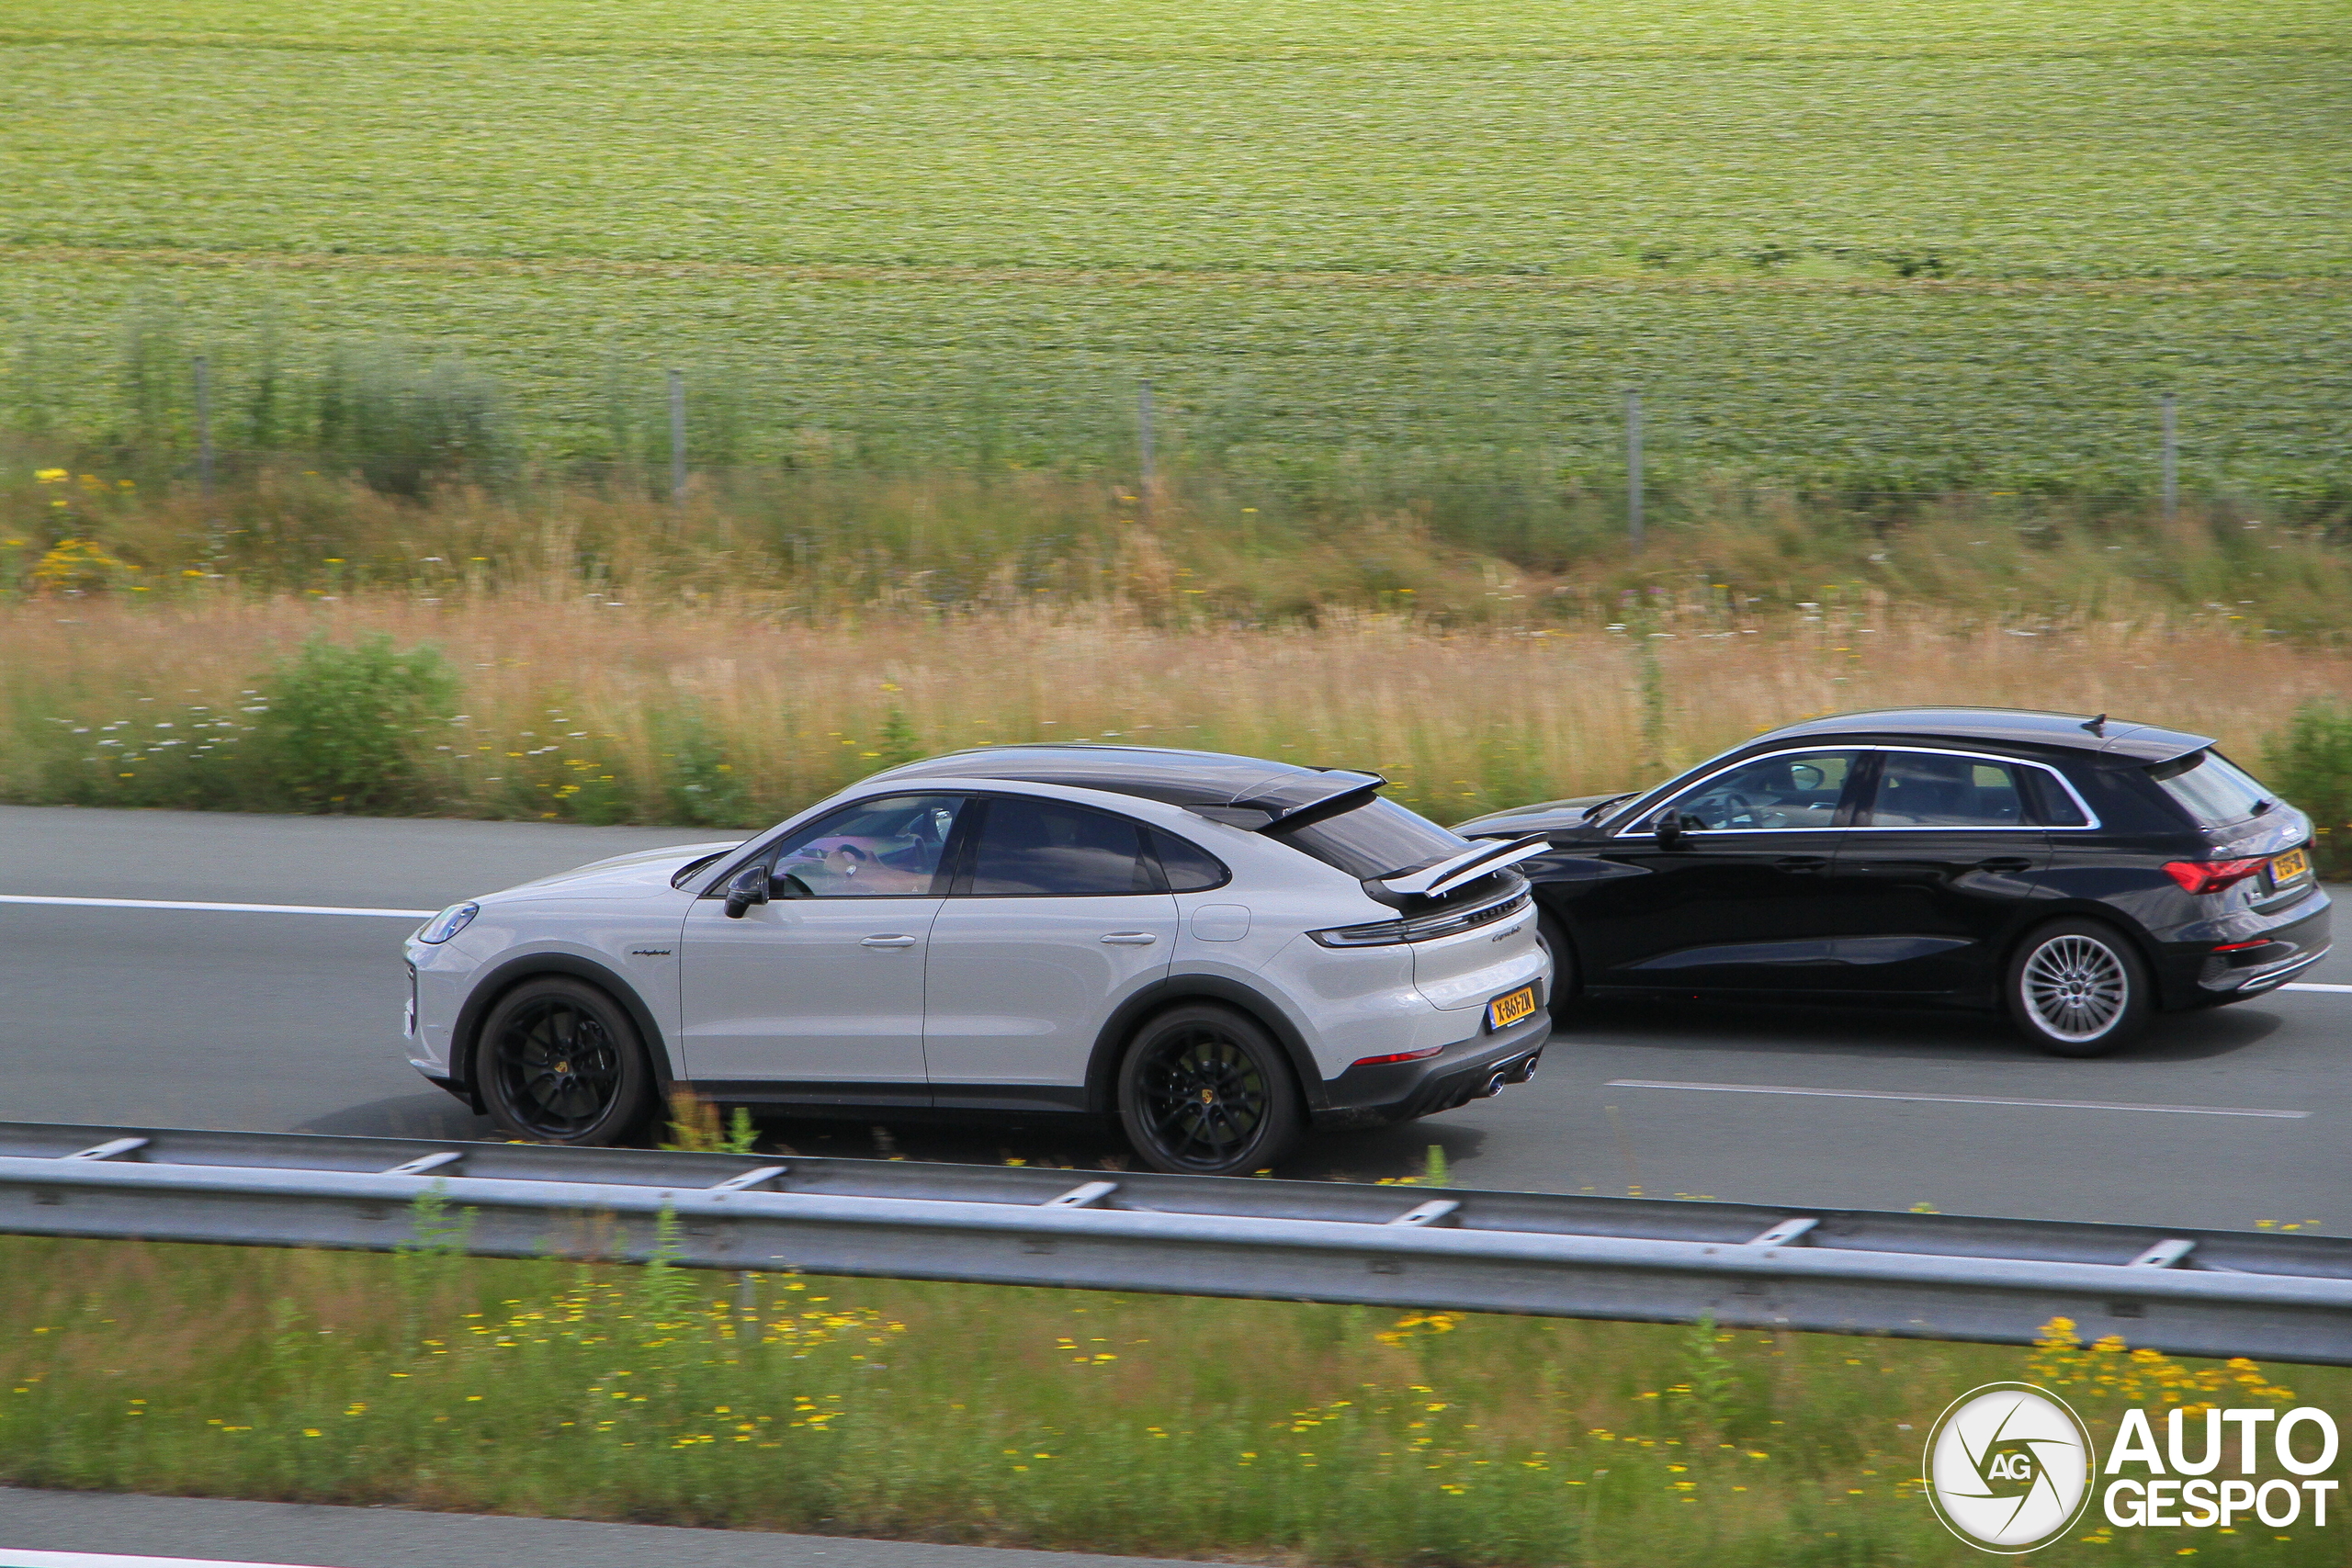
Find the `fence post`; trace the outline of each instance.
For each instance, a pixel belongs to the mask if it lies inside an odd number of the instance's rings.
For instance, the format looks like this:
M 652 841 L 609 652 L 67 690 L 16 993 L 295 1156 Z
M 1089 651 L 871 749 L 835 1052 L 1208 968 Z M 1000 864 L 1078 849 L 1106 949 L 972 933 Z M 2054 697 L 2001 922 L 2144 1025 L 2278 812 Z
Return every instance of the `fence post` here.
M 2175 393 L 2167 392 L 2162 396 L 2161 410 L 2162 436 L 2161 478 L 2161 508 L 2163 519 L 2168 524 L 2176 520 L 2178 502 L 2177 481 L 2177 400 Z
M 1629 543 L 1636 551 L 1642 547 L 1645 538 L 1642 410 L 1641 392 L 1637 389 L 1628 389 L 1625 395 L 1625 413 L 1627 468 L 1627 529 Z
M 668 388 L 671 458 L 671 499 L 673 504 L 683 504 L 686 496 L 687 485 L 685 406 L 683 371 L 673 367 L 668 372 Z
M 1141 520 L 1149 523 L 1155 475 L 1155 446 L 1151 384 L 1148 379 L 1139 381 L 1138 399 L 1139 477 L 1139 508 Z
M 209 356 L 199 355 L 193 357 L 195 411 L 198 446 L 198 471 L 200 493 L 208 498 L 211 495 L 214 488 L 214 457 L 210 424 Z

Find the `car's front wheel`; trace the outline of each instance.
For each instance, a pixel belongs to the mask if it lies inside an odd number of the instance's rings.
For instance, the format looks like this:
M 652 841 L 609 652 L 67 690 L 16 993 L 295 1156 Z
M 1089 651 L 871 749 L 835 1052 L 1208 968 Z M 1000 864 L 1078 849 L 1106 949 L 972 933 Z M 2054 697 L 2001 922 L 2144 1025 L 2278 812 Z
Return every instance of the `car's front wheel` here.
M 485 1106 L 503 1134 L 533 1141 L 580 1145 L 607 1145 L 627 1141 L 643 1127 L 657 1100 L 650 1066 L 638 1031 L 625 1010 L 604 992 L 570 977 L 551 976 L 523 982 L 498 1000 L 485 1021 L 479 1040 L 476 1079 Z
M 2107 1055 L 2126 1043 L 2144 1030 L 2152 1009 L 2147 969 L 2127 939 L 2108 926 L 2089 920 L 2062 920 L 2033 931 L 2014 953 L 2007 973 L 2007 998 L 2011 1017 L 2028 1038 L 2048 1054 L 2078 1058 Z
M 1263 1028 L 1234 1010 L 1209 1004 L 1179 1006 L 1150 1020 L 1140 1029 L 1121 1066 L 1116 1100 L 1123 1130 L 1139 1156 L 1155 1169 L 1177 1174 L 1238 1175 L 1266 1168 L 1288 1154 L 1303 1128 L 1299 1092 L 1279 1046 Z

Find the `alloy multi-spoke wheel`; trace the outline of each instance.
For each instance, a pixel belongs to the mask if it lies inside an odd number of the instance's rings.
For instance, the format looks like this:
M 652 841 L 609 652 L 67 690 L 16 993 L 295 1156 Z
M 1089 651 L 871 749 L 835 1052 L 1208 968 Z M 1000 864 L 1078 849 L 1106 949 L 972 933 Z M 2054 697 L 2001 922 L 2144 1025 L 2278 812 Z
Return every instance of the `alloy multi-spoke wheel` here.
M 1298 1095 L 1288 1066 L 1266 1032 L 1239 1014 L 1219 1007 L 1194 1004 L 1171 1010 L 1143 1026 L 1122 1066 L 1119 1085 L 1120 1120 L 1138 1153 L 1158 1170 L 1194 1174 L 1238 1174 L 1263 1168 L 1286 1154 L 1299 1131 Z
M 481 1032 L 478 1084 L 486 1106 L 503 1130 L 514 1135 L 548 1143 L 603 1145 L 619 1141 L 636 1130 L 650 1102 L 649 1075 L 635 1028 L 623 1011 L 605 995 L 576 980 L 551 977 L 525 983 L 499 1001 Z
M 2011 967 L 2009 991 L 2012 1012 L 2022 1030 L 2047 1052 L 2068 1056 L 2099 1055 L 2121 1044 L 2143 1026 L 2148 1006 L 2143 965 L 2127 942 L 2117 934 L 2089 922 L 2064 922 L 2036 932 L 2023 943 Z

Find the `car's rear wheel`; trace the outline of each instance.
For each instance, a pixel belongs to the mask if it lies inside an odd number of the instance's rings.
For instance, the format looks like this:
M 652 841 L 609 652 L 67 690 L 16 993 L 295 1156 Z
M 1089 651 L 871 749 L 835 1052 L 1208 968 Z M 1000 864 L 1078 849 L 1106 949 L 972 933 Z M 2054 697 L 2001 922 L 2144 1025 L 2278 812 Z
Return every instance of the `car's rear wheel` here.
M 1299 1092 L 1280 1048 L 1263 1028 L 1236 1011 L 1212 1004 L 1180 1005 L 1145 1022 L 1121 1064 L 1116 1100 L 1123 1130 L 1139 1156 L 1155 1169 L 1178 1174 L 1238 1175 L 1266 1168 L 1288 1154 L 1303 1128 Z
M 2105 1055 L 2127 1043 L 2145 1028 L 2151 1010 L 2147 969 L 2127 939 L 2109 926 L 2090 920 L 2064 920 L 2036 930 L 2018 947 L 2007 970 L 2007 998 L 2011 1016 L 2022 1032 L 2044 1052 L 2079 1059 Z
M 639 1132 L 656 1102 L 652 1076 L 639 1032 L 624 1010 L 602 990 L 572 978 L 550 976 L 519 984 L 495 1004 L 482 1028 L 478 1047 L 476 1080 L 485 1106 L 503 1134 L 537 1142 L 604 1146 L 626 1141 Z

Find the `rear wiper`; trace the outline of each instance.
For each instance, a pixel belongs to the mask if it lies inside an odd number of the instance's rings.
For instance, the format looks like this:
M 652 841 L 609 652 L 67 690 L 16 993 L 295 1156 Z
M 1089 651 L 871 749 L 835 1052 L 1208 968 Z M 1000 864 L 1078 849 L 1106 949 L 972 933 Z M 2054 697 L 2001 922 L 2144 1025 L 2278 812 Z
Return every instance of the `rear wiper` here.
M 2250 812 L 2250 817 L 2258 817 L 2265 814 L 2274 807 L 2278 803 L 2275 799 L 2266 798 L 2254 805 Z

